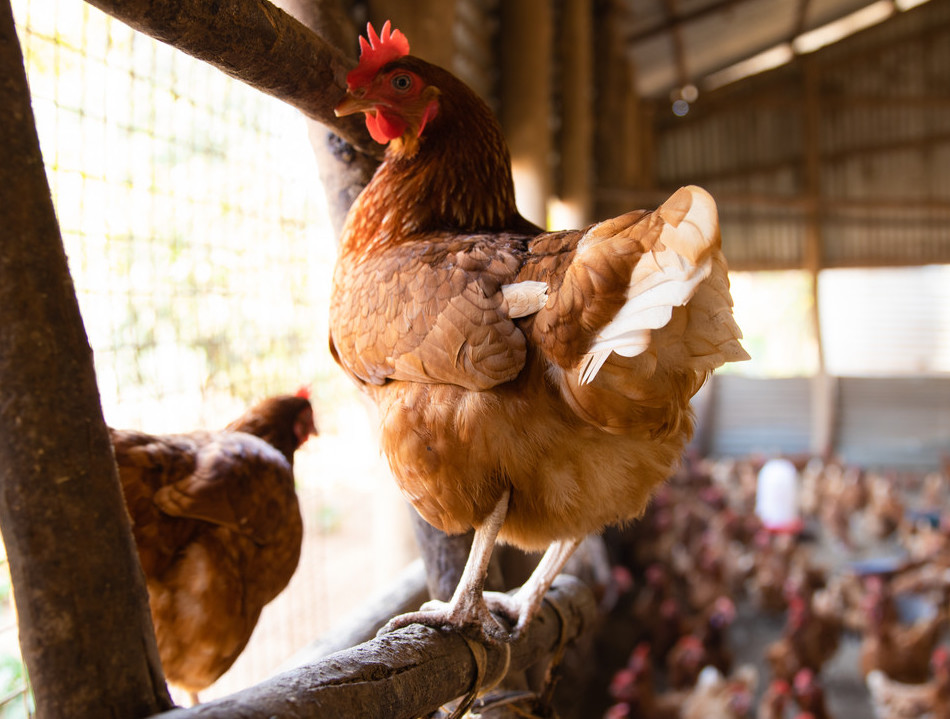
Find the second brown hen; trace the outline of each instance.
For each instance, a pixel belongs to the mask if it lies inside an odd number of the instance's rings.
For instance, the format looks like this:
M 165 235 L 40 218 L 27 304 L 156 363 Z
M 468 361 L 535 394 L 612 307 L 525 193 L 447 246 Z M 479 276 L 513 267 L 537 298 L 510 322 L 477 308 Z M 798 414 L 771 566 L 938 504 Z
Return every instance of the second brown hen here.
M 222 431 L 198 431 L 182 434 L 157 436 L 135 431 L 110 429 L 121 483 L 149 593 L 150 606 L 163 667 L 168 680 L 193 695 L 214 683 L 233 663 L 248 642 L 264 606 L 285 588 L 297 567 L 302 543 L 302 522 L 293 477 L 294 451 L 316 431 L 311 404 L 306 396 L 285 396 L 267 398 Z

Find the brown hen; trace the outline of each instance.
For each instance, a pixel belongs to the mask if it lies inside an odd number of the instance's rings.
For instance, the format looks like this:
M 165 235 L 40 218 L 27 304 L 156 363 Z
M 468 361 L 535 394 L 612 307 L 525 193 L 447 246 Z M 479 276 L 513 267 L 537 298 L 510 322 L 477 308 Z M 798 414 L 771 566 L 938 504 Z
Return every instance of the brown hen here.
M 279 396 L 259 403 L 222 431 L 197 431 L 183 434 L 155 436 L 136 431 L 110 430 L 122 487 L 146 581 L 160 655 L 167 680 L 192 694 L 192 701 L 230 667 L 247 644 L 264 606 L 285 589 L 297 566 L 302 542 L 302 523 L 293 477 L 294 452 L 316 430 L 310 400 L 302 396 Z
M 500 127 L 485 103 L 451 73 L 409 55 L 408 40 L 386 24 L 380 37 L 370 26 L 358 66 L 348 77 L 347 94 L 336 110 L 341 115 L 363 112 L 373 138 L 388 144 L 385 160 L 351 208 L 341 239 L 331 298 L 330 348 L 342 368 L 379 405 L 382 446 L 402 492 L 429 523 L 447 533 L 476 532 L 469 563 L 452 600 L 394 620 L 391 628 L 418 621 L 431 625 L 469 626 L 488 636 L 507 638 L 511 634 L 490 615 L 482 590 L 486 568 L 496 539 L 527 549 L 549 548 L 534 574 L 514 595 L 488 595 L 492 607 L 513 621 L 516 635 L 530 622 L 551 582 L 584 536 L 641 515 L 655 487 L 670 475 L 694 426 L 688 402 L 716 366 L 748 357 L 739 343 L 714 201 L 699 187 L 682 188 L 655 212 L 638 210 L 578 231 L 543 232 L 520 216 L 516 210 L 509 155 Z

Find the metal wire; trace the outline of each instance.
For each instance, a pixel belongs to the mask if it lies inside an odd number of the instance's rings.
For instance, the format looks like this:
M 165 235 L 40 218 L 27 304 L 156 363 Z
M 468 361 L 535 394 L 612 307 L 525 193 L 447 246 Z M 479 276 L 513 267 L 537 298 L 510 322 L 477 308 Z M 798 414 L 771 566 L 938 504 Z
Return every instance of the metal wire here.
M 109 425 L 158 433 L 224 426 L 254 400 L 312 383 L 317 405 L 335 406 L 348 383 L 334 366 L 326 347 L 329 289 L 335 246 L 303 117 L 290 108 L 169 47 L 141 35 L 85 3 L 68 0 L 12 0 L 31 89 L 36 124 L 65 249 L 95 363 L 104 414 Z M 398 562 L 379 573 L 372 534 L 356 524 L 366 520 L 354 510 L 372 507 L 366 477 L 376 470 L 363 450 L 341 470 L 319 449 L 298 454 L 296 473 L 306 531 L 302 559 L 291 586 L 267 609 L 244 657 L 203 699 L 233 691 L 263 678 L 305 643 L 328 629 L 331 617 L 347 613 L 354 600 L 402 568 Z M 0 719 L 29 716 L 32 710 L 17 641 L 15 614 L 8 590 L 0 594 Z M 330 572 L 338 572 L 341 591 L 331 592 Z M 332 430 L 317 407 L 321 431 Z M 350 473 L 338 483 L 327 472 Z M 360 494 L 340 492 L 344 481 Z

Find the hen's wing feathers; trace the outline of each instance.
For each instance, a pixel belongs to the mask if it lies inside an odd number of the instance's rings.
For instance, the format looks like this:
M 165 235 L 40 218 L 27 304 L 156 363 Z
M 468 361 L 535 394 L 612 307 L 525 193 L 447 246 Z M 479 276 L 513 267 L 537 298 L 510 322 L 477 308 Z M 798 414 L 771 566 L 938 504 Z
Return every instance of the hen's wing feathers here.
M 484 390 L 517 377 L 527 357 L 524 336 L 511 319 L 528 308 L 539 294 L 529 286 L 503 292 L 503 286 L 511 284 L 521 260 L 520 240 L 497 236 L 458 238 L 426 237 L 424 242 L 402 244 L 381 255 L 368 254 L 361 261 L 361 272 L 375 278 L 376 282 L 335 282 L 344 289 L 335 300 L 343 310 L 331 331 L 334 348 L 350 372 L 370 384 L 381 384 L 388 379 L 456 384 L 474 390 Z M 520 303 L 513 316 L 508 306 L 508 295 Z
M 517 378 L 533 345 L 559 378 L 566 398 L 586 420 L 612 428 L 637 420 L 623 416 L 631 398 L 643 403 L 679 401 L 681 391 L 695 392 L 699 384 L 656 377 L 658 365 L 682 372 L 704 373 L 727 361 L 748 358 L 738 342 L 741 335 L 732 315 L 725 261 L 721 254 L 716 204 L 704 189 L 683 187 L 654 212 L 634 211 L 578 231 L 546 233 L 530 238 L 518 235 L 427 236 L 338 264 L 373 282 L 337 275 L 330 348 L 343 365 L 361 381 L 379 385 L 389 379 L 453 384 L 481 391 Z
M 248 536 L 260 546 L 270 542 L 283 515 L 279 513 L 268 513 L 263 501 L 291 494 L 278 488 L 293 486 L 292 469 L 283 455 L 259 438 L 242 433 L 221 433 L 199 449 L 195 469 L 191 474 L 158 490 L 152 500 L 168 516 L 199 520 L 220 526 Z
M 527 336 L 556 367 L 563 396 L 581 417 L 608 430 L 620 430 L 644 419 L 643 413 L 649 409 L 684 405 L 705 379 L 705 373 L 726 362 L 749 358 L 738 342 L 742 335 L 733 318 L 726 264 L 721 252 L 717 213 L 713 199 L 701 188 L 683 187 L 654 212 L 630 212 L 589 228 L 579 240 L 567 234 L 537 238 L 519 278 L 550 282 L 549 303 L 533 318 Z M 574 252 L 557 251 L 556 243 L 577 242 Z M 663 429 L 676 432 L 677 425 Z
M 269 543 L 279 516 L 272 517 L 260 506 L 262 497 L 290 497 L 293 485 L 292 470 L 283 455 L 264 441 L 249 434 L 234 432 L 193 432 L 189 434 L 156 436 L 134 431 L 110 430 L 124 495 L 135 530 L 146 532 L 157 520 L 155 508 L 166 516 L 207 522 L 247 535 L 259 545 Z M 144 541 L 150 548 L 153 542 Z

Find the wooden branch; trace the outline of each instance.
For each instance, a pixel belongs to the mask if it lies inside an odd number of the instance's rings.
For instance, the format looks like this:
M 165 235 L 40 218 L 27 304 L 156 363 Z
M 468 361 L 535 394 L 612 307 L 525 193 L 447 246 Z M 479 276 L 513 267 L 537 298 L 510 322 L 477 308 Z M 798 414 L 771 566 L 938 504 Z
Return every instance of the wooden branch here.
M 371 178 L 378 164 L 378 155 L 371 156 L 359 151 L 337 135 L 325 125 L 311 118 L 307 118 L 310 141 L 314 151 L 332 225 L 339 236 L 349 209 L 358 194 Z M 355 44 L 353 40 L 358 34 L 343 10 L 339 0 L 275 0 L 275 4 L 301 22 L 314 33 L 342 51 L 351 62 L 355 64 Z M 373 143 L 373 151 L 380 151 L 382 146 Z M 345 48 L 352 48 L 348 53 Z
M 225 3 L 205 2 L 201 0 L 87 0 L 91 4 L 141 32 L 208 63 L 237 79 L 294 106 L 309 117 L 320 122 L 368 156 L 382 157 L 383 147 L 371 140 L 360 116 L 336 118 L 332 109 L 343 96 L 346 72 L 356 64 L 345 54 L 286 13 L 265 0 L 229 0 Z
M 92 357 L 72 283 L 44 169 L 22 57 L 9 1 L 0 3 L 0 142 L 4 153 L 0 168 L 0 361 L 0 522 L 15 591 L 21 648 L 33 689 L 39 717 L 142 717 L 170 707 L 151 622 L 145 586 L 120 489 L 111 444 L 102 415 Z
M 322 716 L 340 719 L 412 719 L 428 714 L 471 689 L 477 671 L 473 651 L 461 635 L 414 625 L 337 653 L 316 664 L 287 672 L 234 695 L 188 709 L 178 709 L 159 715 L 160 719 L 266 719 L 277 716 L 287 719 L 315 719 Z M 518 670 L 533 665 L 558 646 L 561 634 L 561 620 L 549 602 L 545 602 L 539 615 L 524 637 L 510 645 L 485 646 L 485 683 L 493 683 L 505 669 Z M 579 580 L 562 574 L 545 598 L 556 603 L 566 619 L 565 636 L 569 641 L 577 638 L 594 624 L 596 609 L 592 592 Z

